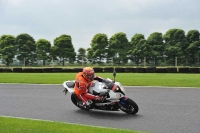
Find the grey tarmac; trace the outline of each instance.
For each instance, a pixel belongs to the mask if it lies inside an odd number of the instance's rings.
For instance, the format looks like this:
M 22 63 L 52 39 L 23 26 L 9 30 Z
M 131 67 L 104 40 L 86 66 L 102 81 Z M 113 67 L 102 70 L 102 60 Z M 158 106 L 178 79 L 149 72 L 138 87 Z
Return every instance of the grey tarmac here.
M 74 106 L 70 99 L 70 94 L 64 95 L 62 85 L 44 85 L 22 84 L 0 84 L 0 116 L 7 116 L 18 117 L 56 121 L 80 124 L 96 126 L 115 128 L 144 131 L 159 133 L 200 133 L 200 88 L 160 87 L 131 87 L 129 86 L 125 87 L 127 96 L 133 100 L 138 104 L 139 108 L 139 112 L 135 115 L 128 115 L 121 111 L 116 112 L 100 111 L 90 110 L 92 111 L 87 111 L 81 110 Z

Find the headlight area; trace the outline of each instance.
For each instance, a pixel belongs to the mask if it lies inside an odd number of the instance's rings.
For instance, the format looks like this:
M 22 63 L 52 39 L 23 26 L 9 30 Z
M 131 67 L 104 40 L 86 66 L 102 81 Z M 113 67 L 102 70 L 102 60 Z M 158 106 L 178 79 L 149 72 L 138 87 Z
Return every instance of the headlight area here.
M 121 92 L 122 91 L 125 93 L 124 85 L 123 87 L 121 84 L 117 85 L 121 88 Z
M 124 95 L 125 95 L 125 91 L 122 85 L 121 88 L 118 84 L 115 89 L 112 91 L 117 92 L 119 92 L 123 94 Z

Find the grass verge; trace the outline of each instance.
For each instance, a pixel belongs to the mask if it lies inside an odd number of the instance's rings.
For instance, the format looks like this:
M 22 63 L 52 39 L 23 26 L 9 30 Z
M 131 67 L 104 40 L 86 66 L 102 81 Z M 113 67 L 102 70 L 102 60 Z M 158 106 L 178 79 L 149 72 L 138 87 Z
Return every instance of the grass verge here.
M 116 81 L 118 81 L 127 86 L 164 86 L 185 87 L 200 87 L 200 81 L 199 83 L 200 75 L 200 74 L 166 74 L 146 73 L 142 73 L 144 74 L 138 73 L 117 73 Z M 64 81 L 69 80 L 74 80 L 76 73 L 0 73 L 0 83 L 20 83 L 41 84 L 62 84 Z M 112 73 L 97 73 L 95 74 L 104 78 L 111 78 L 113 79 Z
M 98 127 L 82 125 L 68 124 L 70 123 L 55 122 L 38 120 L 24 119 L 15 118 L 3 117 L 0 116 L 0 133 L 138 133 L 140 132 L 129 130 L 114 129 L 108 128 Z

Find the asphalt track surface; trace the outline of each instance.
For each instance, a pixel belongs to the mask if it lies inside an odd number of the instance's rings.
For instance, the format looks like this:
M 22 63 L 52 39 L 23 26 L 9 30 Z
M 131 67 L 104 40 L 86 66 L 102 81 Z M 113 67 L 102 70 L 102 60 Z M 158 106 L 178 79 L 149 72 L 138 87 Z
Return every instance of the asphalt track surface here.
M 196 88 L 154 87 L 125 87 L 127 95 L 137 103 L 139 107 L 139 111 L 137 115 L 130 115 L 126 114 L 121 111 L 116 112 L 100 111 L 93 111 L 95 110 L 87 111 L 81 110 L 73 105 L 70 99 L 70 94 L 64 96 L 62 85 L 38 85 L 16 84 L 0 84 L 0 116 L 7 116 L 28 118 L 35 119 L 39 119 L 72 123 L 96 126 L 116 128 L 151 132 L 160 133 L 200 133 L 200 89 Z

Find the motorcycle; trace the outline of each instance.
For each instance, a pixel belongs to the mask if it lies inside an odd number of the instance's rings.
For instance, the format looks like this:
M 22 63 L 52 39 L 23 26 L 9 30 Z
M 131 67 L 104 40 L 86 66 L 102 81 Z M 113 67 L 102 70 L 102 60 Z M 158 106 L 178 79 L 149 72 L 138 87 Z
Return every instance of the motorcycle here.
M 76 106 L 81 109 L 86 110 L 96 109 L 96 110 L 115 111 L 120 111 L 120 110 L 128 114 L 135 114 L 137 113 L 139 109 L 137 104 L 131 99 L 125 96 L 125 90 L 121 83 L 119 82 L 115 82 L 116 73 L 115 71 L 113 72 L 114 80 L 109 79 L 109 78 L 106 79 L 101 82 L 97 81 L 93 81 L 93 84 L 90 86 L 89 91 L 90 94 L 102 96 L 104 97 L 104 100 L 103 101 L 95 100 L 90 100 L 90 106 L 82 106 L 83 104 L 82 100 L 79 99 L 74 92 L 75 80 L 65 81 L 63 84 L 65 95 L 69 92 L 70 94 L 71 92 L 71 100 L 75 106 Z

